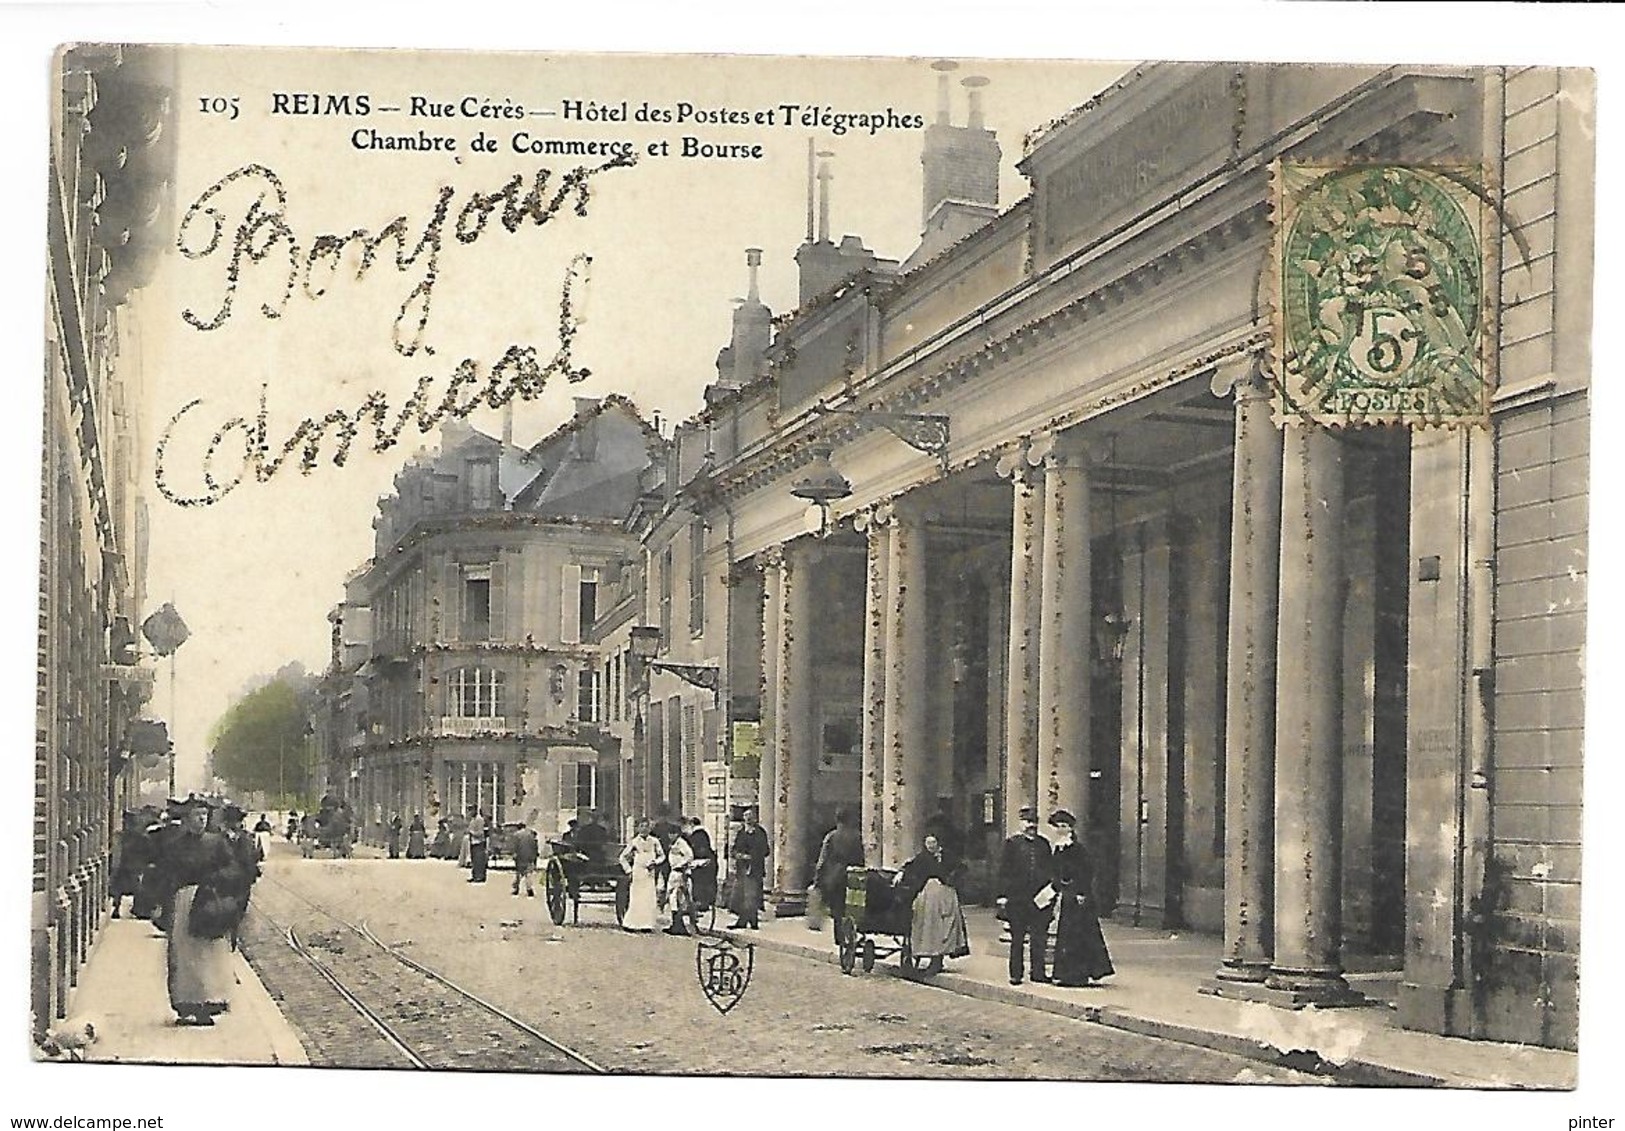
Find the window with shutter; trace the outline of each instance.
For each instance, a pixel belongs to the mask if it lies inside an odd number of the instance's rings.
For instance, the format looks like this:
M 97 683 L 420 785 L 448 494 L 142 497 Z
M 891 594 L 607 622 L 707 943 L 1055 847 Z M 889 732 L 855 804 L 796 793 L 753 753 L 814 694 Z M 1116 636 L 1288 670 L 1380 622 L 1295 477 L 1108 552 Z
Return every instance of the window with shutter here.
M 461 574 L 456 562 L 448 558 L 443 565 L 440 580 L 440 616 L 439 639 L 446 642 L 455 642 L 461 639 L 460 625 L 462 605 L 461 592 Z
M 561 595 L 561 643 L 574 644 L 581 640 L 580 604 L 580 588 L 582 569 L 578 563 L 570 562 L 563 565 Z
M 690 524 L 689 588 L 689 627 L 691 634 L 698 635 L 703 631 L 705 611 L 705 589 L 704 544 L 705 526 L 703 520 L 697 519 Z
M 500 557 L 490 565 L 488 617 L 488 638 L 492 641 L 502 641 L 506 639 L 507 609 L 507 565 Z
M 667 700 L 666 786 L 663 799 L 671 805 L 680 805 L 683 797 L 682 751 L 683 745 L 681 700 L 675 696 Z
M 659 611 L 662 640 L 669 643 L 672 639 L 672 621 L 674 555 L 672 547 L 668 544 L 662 552 L 660 563 L 660 604 Z
M 579 623 L 581 635 L 588 636 L 597 619 L 598 605 L 599 570 L 591 567 L 581 569 L 578 595 Z
M 491 567 L 487 565 L 464 565 L 463 570 L 463 640 L 491 640 Z
M 683 753 L 681 770 L 682 774 L 682 808 L 684 813 L 691 814 L 699 811 L 699 786 L 701 761 L 699 715 L 697 707 L 691 703 L 683 705 Z

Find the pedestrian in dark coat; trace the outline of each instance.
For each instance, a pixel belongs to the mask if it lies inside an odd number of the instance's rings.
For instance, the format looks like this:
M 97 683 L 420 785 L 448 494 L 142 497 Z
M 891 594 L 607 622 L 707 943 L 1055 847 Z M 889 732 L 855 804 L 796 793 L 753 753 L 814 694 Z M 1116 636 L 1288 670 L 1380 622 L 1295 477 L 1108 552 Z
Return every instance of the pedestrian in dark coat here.
M 534 830 L 527 824 L 520 826 L 514 834 L 512 842 L 512 854 L 514 869 L 512 895 L 519 896 L 522 882 L 527 897 L 534 897 L 533 877 L 539 858 L 539 840 Z
M 1052 883 L 1057 895 L 1056 903 L 1058 918 L 1053 977 L 1058 985 L 1076 987 L 1085 986 L 1114 973 L 1098 917 L 1093 886 L 1093 869 L 1085 848 L 1077 841 L 1075 817 L 1064 809 L 1051 816 L 1050 823 L 1057 831 L 1059 843 L 1053 854 L 1054 877 Z
M 759 929 L 759 919 L 763 901 L 765 866 L 770 853 L 770 845 L 766 831 L 758 824 L 757 809 L 746 810 L 744 827 L 736 834 L 729 851 L 732 868 L 733 896 L 729 909 L 737 916 L 731 928 Z
M 415 814 L 409 827 L 406 854 L 407 859 L 424 859 L 426 854 L 426 828 L 421 814 Z
M 134 904 L 145 869 L 154 861 L 151 843 L 147 835 L 147 828 L 151 821 L 151 815 L 143 811 L 125 811 L 123 818 L 123 826 L 115 844 L 115 861 L 110 880 L 110 893 L 112 900 L 112 918 L 120 918 L 123 896 L 130 895 Z M 132 915 L 137 913 L 132 905 Z
M 702 911 L 713 907 L 716 901 L 718 878 L 717 855 L 709 835 L 698 817 L 688 817 L 685 822 L 687 828 L 683 834 L 694 856 L 694 864 L 691 872 L 690 889 L 695 907 Z
M 813 883 L 824 903 L 832 922 L 835 942 L 839 945 L 842 941 L 842 927 L 846 906 L 846 871 L 848 867 L 860 867 L 865 863 L 862 838 L 853 825 L 850 810 L 841 807 L 835 814 L 836 826 L 823 839 L 815 865 Z
M 398 813 L 392 816 L 387 829 L 386 838 L 386 845 L 388 858 L 397 859 L 400 855 L 403 821 Z
M 465 836 L 469 851 L 471 874 L 469 883 L 485 883 L 487 879 L 488 849 L 488 827 L 483 809 L 472 812 Z
M 1038 811 L 1030 806 L 1020 809 L 1021 831 L 1005 841 L 1000 866 L 998 895 L 1003 900 L 1004 916 L 1010 931 L 1009 978 L 1012 985 L 1020 985 L 1024 977 L 1024 943 L 1031 960 L 1032 981 L 1048 983 L 1045 960 L 1050 909 L 1035 904 L 1035 897 L 1051 883 L 1053 876 L 1052 850 L 1050 843 L 1038 833 Z

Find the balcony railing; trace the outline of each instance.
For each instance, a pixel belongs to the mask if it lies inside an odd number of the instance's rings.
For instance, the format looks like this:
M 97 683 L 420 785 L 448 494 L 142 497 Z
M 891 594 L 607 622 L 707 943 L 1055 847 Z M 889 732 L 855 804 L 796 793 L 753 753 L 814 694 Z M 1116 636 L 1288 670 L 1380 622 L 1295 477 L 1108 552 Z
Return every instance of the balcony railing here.
M 500 716 L 480 717 L 442 716 L 439 721 L 438 735 L 448 737 L 470 737 L 483 734 L 506 734 L 511 732 L 506 719 Z

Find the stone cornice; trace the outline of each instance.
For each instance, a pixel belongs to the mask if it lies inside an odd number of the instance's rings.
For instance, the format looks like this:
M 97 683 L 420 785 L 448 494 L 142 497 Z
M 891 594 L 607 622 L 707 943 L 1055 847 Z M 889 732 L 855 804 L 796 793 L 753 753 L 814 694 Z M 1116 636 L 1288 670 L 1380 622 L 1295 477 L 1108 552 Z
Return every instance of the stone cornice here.
M 636 540 L 620 520 L 591 518 L 564 518 L 510 511 L 461 512 L 421 517 L 413 521 L 406 531 L 386 552 L 386 556 L 373 559 L 352 579 L 359 581 L 370 596 L 392 581 L 404 570 L 418 567 L 419 553 L 436 539 L 446 535 L 531 533 L 564 535 L 575 534 L 615 538 L 631 544 Z M 505 539 L 499 545 L 508 545 L 510 540 Z
M 1001 337 L 935 368 L 913 375 L 902 389 L 892 389 L 887 408 L 908 412 L 987 371 L 1010 362 L 1041 345 L 1081 327 L 1086 320 L 1101 317 L 1194 265 L 1263 232 L 1267 223 L 1267 203 L 1260 201 L 1158 256 L 1054 310 L 1029 321 Z M 848 422 L 820 427 L 816 420 L 801 425 L 793 434 L 712 474 L 719 496 L 733 501 L 809 462 L 813 441 L 818 440 L 837 446 L 853 439 L 862 429 L 861 424 Z

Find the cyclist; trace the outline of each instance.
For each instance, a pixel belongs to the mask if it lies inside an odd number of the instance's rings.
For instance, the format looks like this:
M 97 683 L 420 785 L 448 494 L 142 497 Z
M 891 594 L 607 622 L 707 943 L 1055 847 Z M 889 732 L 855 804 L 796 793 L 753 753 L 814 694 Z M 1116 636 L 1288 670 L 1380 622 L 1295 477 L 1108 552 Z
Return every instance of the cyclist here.
M 677 834 L 667 850 L 667 861 L 670 869 L 668 899 L 668 904 L 671 914 L 671 923 L 665 933 L 686 937 L 689 933 L 685 918 L 692 910 L 691 872 L 695 864 L 695 856 L 686 839 Z

